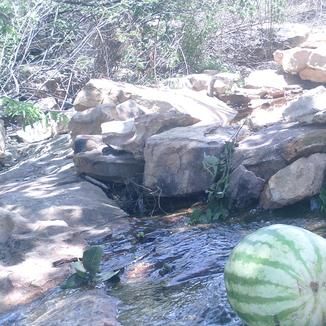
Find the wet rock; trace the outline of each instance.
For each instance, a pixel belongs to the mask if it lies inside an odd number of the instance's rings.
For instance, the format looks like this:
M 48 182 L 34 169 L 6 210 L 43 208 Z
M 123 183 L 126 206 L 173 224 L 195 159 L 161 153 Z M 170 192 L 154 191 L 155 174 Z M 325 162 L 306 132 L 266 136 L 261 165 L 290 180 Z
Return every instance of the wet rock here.
M 3 209 L 13 212 L 21 217 L 15 228 L 10 240 L 11 247 L 0 251 L 1 259 L 0 277 L 9 277 L 14 288 L 0 296 L 0 314 L 20 304 L 26 303 L 43 293 L 61 283 L 70 271 L 68 263 L 56 269 L 53 262 L 82 256 L 82 252 L 87 244 L 86 239 L 93 239 L 104 235 L 114 237 L 129 230 L 129 223 L 125 212 L 118 208 L 114 201 L 110 200 L 100 188 L 76 176 L 72 161 L 66 155 L 71 152 L 69 135 L 65 135 L 43 142 L 34 153 L 30 153 L 30 157 L 14 169 L 9 170 L 0 175 L 0 196 Z
M 319 193 L 323 183 L 324 176 L 326 169 L 326 154 L 317 153 L 308 157 L 300 158 L 271 177 L 262 194 L 261 199 L 261 206 L 266 209 L 277 208 L 296 203 L 297 202 L 303 199 L 311 197 Z
M 203 167 L 202 163 L 204 158 L 204 154 L 217 156 L 223 151 L 225 142 L 229 140 L 236 131 L 232 128 L 222 128 L 217 125 L 203 126 L 197 126 L 193 126 L 176 128 L 160 134 L 150 137 L 147 141 L 144 153 L 145 161 L 144 186 L 155 189 L 160 189 L 160 195 L 165 196 L 174 196 L 190 194 L 200 192 L 206 190 L 212 181 L 212 177 Z
M 54 304 L 43 307 L 44 311 L 42 311 L 38 317 L 37 315 L 37 311 L 30 313 L 25 323 L 27 324 L 38 326 L 58 326 L 56 325 L 68 326 L 72 325 L 79 326 L 85 325 L 100 326 L 119 326 L 120 324 L 117 319 L 117 307 L 118 301 L 115 299 L 109 296 L 102 290 L 91 290 L 82 292 L 78 291 Z M 33 318 L 34 314 L 36 317 Z
M 231 173 L 227 195 L 230 200 L 231 207 L 240 209 L 247 208 L 256 204 L 263 189 L 265 182 L 265 180 L 256 176 L 252 171 L 248 171 L 244 166 L 241 165 Z
M 298 158 L 320 152 L 326 152 L 325 137 L 326 128 L 322 126 L 299 126 L 288 124 L 280 124 L 263 129 L 239 142 L 239 146 L 237 147 L 233 156 L 233 166 L 235 168 L 242 164 L 247 169 L 254 172 L 257 177 L 267 180 L 278 171 L 284 168 L 291 162 Z
M 326 89 L 323 85 L 316 88 L 306 92 L 300 97 L 296 100 L 290 103 L 284 111 L 283 115 L 284 119 L 291 122 L 296 121 L 303 123 L 326 123 Z

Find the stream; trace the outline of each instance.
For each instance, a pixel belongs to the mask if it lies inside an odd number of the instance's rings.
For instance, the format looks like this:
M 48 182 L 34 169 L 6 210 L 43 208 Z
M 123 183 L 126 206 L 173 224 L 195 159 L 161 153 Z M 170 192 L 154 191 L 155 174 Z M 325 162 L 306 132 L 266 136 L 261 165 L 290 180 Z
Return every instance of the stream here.
M 223 223 L 207 226 L 189 226 L 187 217 L 180 215 L 172 215 L 167 217 L 153 218 L 132 219 L 132 232 L 126 233 L 115 239 L 103 239 L 93 243 L 104 245 L 105 253 L 102 269 L 106 271 L 124 268 L 119 282 L 107 285 L 106 291 L 112 296 L 118 298 L 120 302 L 118 319 L 121 324 L 126 326 L 141 325 L 155 326 L 166 325 L 180 326 L 187 325 L 219 325 L 238 326 L 243 325 L 229 306 L 226 296 L 223 278 L 223 269 L 232 248 L 247 234 L 261 227 L 276 223 L 290 224 L 305 227 L 309 229 L 320 229 L 322 234 L 325 227 L 323 220 L 307 216 L 303 218 L 294 218 L 281 215 L 277 216 L 270 216 L 249 222 Z M 69 290 L 65 292 L 57 288 L 33 303 L 0 317 L 0 325 L 34 325 L 34 321 L 43 313 L 49 305 L 54 305 L 64 297 L 70 294 Z

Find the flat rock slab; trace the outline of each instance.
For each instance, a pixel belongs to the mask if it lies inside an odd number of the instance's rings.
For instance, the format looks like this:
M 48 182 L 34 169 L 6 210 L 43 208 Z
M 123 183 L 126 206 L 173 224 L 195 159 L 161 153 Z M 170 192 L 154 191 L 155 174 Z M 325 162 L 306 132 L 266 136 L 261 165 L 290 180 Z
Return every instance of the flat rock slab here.
M 106 154 L 99 153 L 97 150 L 80 153 L 74 155 L 74 161 L 76 169 L 79 174 L 83 173 L 102 181 L 108 181 L 123 182 L 130 178 L 141 178 L 144 170 L 144 165 L 143 161 L 135 159 L 131 153 L 120 151 L 114 151 L 114 153 L 110 153 L 110 148 L 107 146 L 108 153 Z
M 34 153 L 33 157 L 7 171 L 0 174 L 0 206 L 4 209 L 13 213 L 15 226 L 10 239 L 0 246 L 0 313 L 5 311 L 19 304 L 28 302 L 49 289 L 61 283 L 70 271 L 68 264 L 58 268 L 53 267 L 52 263 L 59 260 L 80 257 L 87 244 L 85 240 L 106 235 L 118 235 L 129 229 L 129 222 L 124 211 L 117 207 L 115 203 L 107 197 L 101 189 L 83 180 L 76 175 L 71 158 L 66 154 L 71 154 L 68 136 L 61 136 L 55 139 L 43 142 L 38 152 Z

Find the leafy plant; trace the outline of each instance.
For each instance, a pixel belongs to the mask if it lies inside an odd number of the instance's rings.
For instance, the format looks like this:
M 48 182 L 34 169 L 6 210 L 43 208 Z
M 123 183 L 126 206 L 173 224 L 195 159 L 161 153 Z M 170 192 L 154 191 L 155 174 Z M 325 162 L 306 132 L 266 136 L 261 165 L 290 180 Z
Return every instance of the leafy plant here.
M 222 154 L 218 157 L 204 154 L 203 167 L 213 178 L 213 182 L 206 192 L 208 194 L 207 201 L 207 209 L 198 209 L 194 210 L 190 218 L 190 224 L 208 223 L 212 223 L 225 218 L 229 215 L 228 206 L 226 195 L 226 192 L 228 188 L 231 169 L 231 163 L 232 155 L 234 151 L 235 143 L 233 141 L 225 143 L 224 150 Z
M 23 102 L 19 101 L 6 97 L 2 99 L 2 106 L 4 109 L 4 117 L 15 120 L 20 119 L 22 123 L 24 128 L 28 125 L 32 125 L 36 122 L 42 120 L 44 113 L 40 109 L 36 107 L 32 104 L 28 102 Z
M 72 263 L 72 266 L 75 272 L 60 286 L 64 289 L 72 289 L 81 287 L 86 286 L 94 286 L 100 282 L 104 282 L 117 277 L 120 272 L 120 270 L 112 272 L 100 273 L 100 264 L 102 259 L 103 253 L 103 249 L 99 246 L 94 246 L 84 251 L 82 260 Z
M 22 124 L 23 128 L 29 125 L 33 126 L 38 121 L 44 120 L 47 126 L 53 121 L 60 123 L 64 125 L 68 125 L 69 119 L 63 112 L 51 111 L 45 113 L 37 107 L 32 104 L 33 103 L 18 101 L 7 97 L 3 97 L 0 101 L 0 105 L 4 108 L 3 113 L 3 117 Z

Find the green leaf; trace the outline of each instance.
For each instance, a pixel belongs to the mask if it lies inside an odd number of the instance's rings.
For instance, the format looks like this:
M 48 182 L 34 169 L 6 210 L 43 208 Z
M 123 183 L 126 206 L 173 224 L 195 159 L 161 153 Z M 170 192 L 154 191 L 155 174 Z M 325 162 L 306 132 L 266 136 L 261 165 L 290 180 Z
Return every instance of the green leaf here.
M 75 273 L 68 277 L 68 278 L 61 286 L 62 289 L 73 289 L 81 287 L 87 285 L 88 281 L 87 279 L 83 278 L 76 273 Z
M 101 282 L 105 282 L 110 280 L 118 276 L 121 270 L 117 270 L 119 271 L 113 271 L 102 273 L 98 276 L 97 281 Z
M 83 278 L 89 278 L 89 276 L 81 261 L 76 261 L 78 262 L 74 262 L 71 264 L 73 268 L 78 275 Z
M 86 270 L 92 275 L 95 275 L 99 270 L 100 265 L 103 254 L 103 249 L 98 246 L 94 246 L 84 251 L 83 256 L 83 265 Z

